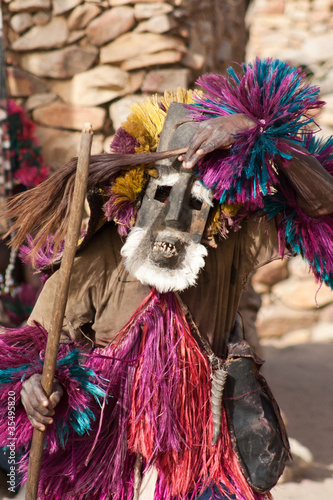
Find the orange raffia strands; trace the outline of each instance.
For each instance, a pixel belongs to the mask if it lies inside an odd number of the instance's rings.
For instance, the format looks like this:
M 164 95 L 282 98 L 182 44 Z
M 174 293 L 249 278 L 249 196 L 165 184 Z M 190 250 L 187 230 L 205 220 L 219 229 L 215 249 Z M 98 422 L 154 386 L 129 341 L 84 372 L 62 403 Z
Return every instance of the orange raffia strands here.
M 228 432 L 225 412 L 222 406 L 222 430 L 216 446 L 212 446 L 213 430 L 210 395 L 211 389 L 210 366 L 208 360 L 191 334 L 190 329 L 180 305 L 173 294 L 159 295 L 158 303 L 161 315 L 159 319 L 163 324 L 161 331 L 163 335 L 152 347 L 151 332 L 151 325 L 148 320 L 143 326 L 139 356 L 133 382 L 132 399 L 128 429 L 128 446 L 131 453 L 140 453 L 145 459 L 147 466 L 153 464 L 157 469 L 160 477 L 164 477 L 170 497 L 182 498 L 191 491 L 203 489 L 213 482 L 217 485 L 222 483 L 239 498 L 251 500 L 256 498 L 243 476 L 232 448 Z M 147 374 L 146 356 L 153 356 L 155 369 Z M 149 400 L 143 387 L 147 384 L 147 379 L 150 385 Z M 167 380 L 163 388 L 163 378 Z M 169 388 L 166 395 L 165 386 Z

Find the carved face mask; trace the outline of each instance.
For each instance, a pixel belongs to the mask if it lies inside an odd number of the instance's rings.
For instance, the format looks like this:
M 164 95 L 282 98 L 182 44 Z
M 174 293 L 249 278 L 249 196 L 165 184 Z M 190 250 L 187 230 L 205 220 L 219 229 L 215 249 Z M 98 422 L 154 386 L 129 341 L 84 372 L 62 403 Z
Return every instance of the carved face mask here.
M 151 178 L 142 201 L 136 226 L 130 233 L 122 250 L 126 268 L 130 273 L 144 284 L 155 286 L 158 291 L 162 292 L 183 290 L 195 284 L 199 272 L 204 266 L 204 258 L 207 254 L 207 249 L 200 243 L 205 227 L 212 201 L 211 192 L 198 182 L 191 171 L 182 169 L 180 162 L 176 158 L 160 161 L 156 166 L 158 173 L 158 178 Z M 195 129 L 191 123 L 185 123 L 174 129 L 174 123 L 182 122 L 179 118 L 179 110 L 184 116 L 184 108 L 177 105 L 176 112 L 172 114 L 172 105 L 169 111 L 159 144 L 159 150 L 179 148 L 187 144 Z M 166 141 L 167 130 L 172 130 L 171 137 Z M 173 122 L 171 126 L 171 117 Z

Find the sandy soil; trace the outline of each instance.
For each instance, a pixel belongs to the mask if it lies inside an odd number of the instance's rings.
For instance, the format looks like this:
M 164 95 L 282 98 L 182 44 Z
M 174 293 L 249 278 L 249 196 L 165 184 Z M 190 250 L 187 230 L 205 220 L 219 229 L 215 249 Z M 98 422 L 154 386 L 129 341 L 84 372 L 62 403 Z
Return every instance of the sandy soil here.
M 332 385 L 333 377 L 333 344 L 306 344 L 280 349 L 269 347 L 264 347 L 264 356 L 266 360 L 264 373 L 282 410 L 286 417 L 289 436 L 296 439 L 310 450 L 314 457 L 314 463 L 303 478 L 297 482 L 292 482 L 278 485 L 272 492 L 274 500 L 333 500 L 333 389 Z

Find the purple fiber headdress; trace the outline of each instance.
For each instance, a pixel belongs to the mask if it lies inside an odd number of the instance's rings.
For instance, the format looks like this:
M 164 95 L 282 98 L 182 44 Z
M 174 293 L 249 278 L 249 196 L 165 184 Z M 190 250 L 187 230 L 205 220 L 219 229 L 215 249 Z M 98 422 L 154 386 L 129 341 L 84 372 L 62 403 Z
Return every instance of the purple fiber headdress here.
M 195 96 L 195 104 L 186 106 L 192 111 L 192 117 L 201 121 L 220 116 L 238 113 L 244 113 L 257 124 L 252 129 L 238 134 L 236 144 L 227 152 L 216 151 L 201 160 L 198 166 L 198 176 L 207 187 L 213 189 L 214 197 L 222 203 L 242 203 L 249 209 L 254 210 L 263 207 L 263 199 L 278 182 L 273 163 L 274 156 L 279 155 L 289 159 L 281 139 L 287 138 L 298 142 L 301 129 L 315 121 L 308 112 L 321 107 L 324 103 L 318 99 L 319 87 L 310 85 L 305 82 L 305 76 L 299 68 L 293 68 L 287 63 L 272 59 L 256 60 L 252 63 L 242 65 L 242 74 L 238 74 L 230 67 L 227 76 L 208 74 L 200 78 L 197 83 L 204 89 L 204 94 Z

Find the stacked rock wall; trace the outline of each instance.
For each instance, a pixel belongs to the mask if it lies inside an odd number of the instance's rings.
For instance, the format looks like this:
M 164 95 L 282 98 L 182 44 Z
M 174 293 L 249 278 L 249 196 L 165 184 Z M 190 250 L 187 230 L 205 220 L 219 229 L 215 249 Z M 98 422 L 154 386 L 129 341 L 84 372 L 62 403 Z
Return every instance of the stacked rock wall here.
M 320 134 L 326 136 L 333 134 L 333 0 L 253 0 L 247 13 L 247 24 L 249 28 L 249 39 L 246 58 L 251 61 L 255 56 L 279 58 L 296 66 L 301 66 L 314 84 L 318 84 L 321 89 L 321 98 L 327 103 L 324 109 L 316 119 L 321 129 Z M 262 343 L 269 342 L 281 346 L 307 342 L 333 341 L 333 292 L 326 286 L 319 287 L 308 270 L 308 266 L 299 258 L 293 258 L 287 261 L 276 261 L 259 270 L 253 277 L 254 289 L 261 294 L 262 306 L 257 317 L 257 327 Z
M 262 304 L 257 317 L 257 330 L 262 343 L 267 343 L 282 347 L 300 343 L 315 342 L 333 342 L 333 291 L 325 285 L 319 285 L 309 271 L 309 266 L 299 257 L 281 261 L 275 261 L 258 270 L 252 279 L 254 288 L 261 296 Z
M 293 65 L 302 67 L 313 83 L 318 84 L 321 89 L 321 97 L 327 103 L 317 120 L 324 135 L 331 135 L 333 131 L 333 0 L 253 0 L 247 14 L 247 23 L 250 28 L 249 42 L 247 46 L 247 59 L 252 60 L 255 56 L 264 57 L 272 57 L 287 61 Z
M 198 74 L 209 71 L 222 71 L 234 61 L 243 62 L 247 37 L 244 23 L 246 0 L 217 2 L 213 0 L 147 0 L 140 2 L 133 0 L 3 0 L 2 4 L 7 58 L 7 80 L 8 94 L 21 102 L 38 126 L 38 135 L 46 161 L 54 169 L 65 163 L 70 157 L 76 154 L 79 132 L 86 121 L 91 122 L 95 131 L 93 152 L 98 153 L 108 149 L 111 135 L 128 113 L 129 104 L 146 94 L 161 93 L 166 89 L 192 86 Z

